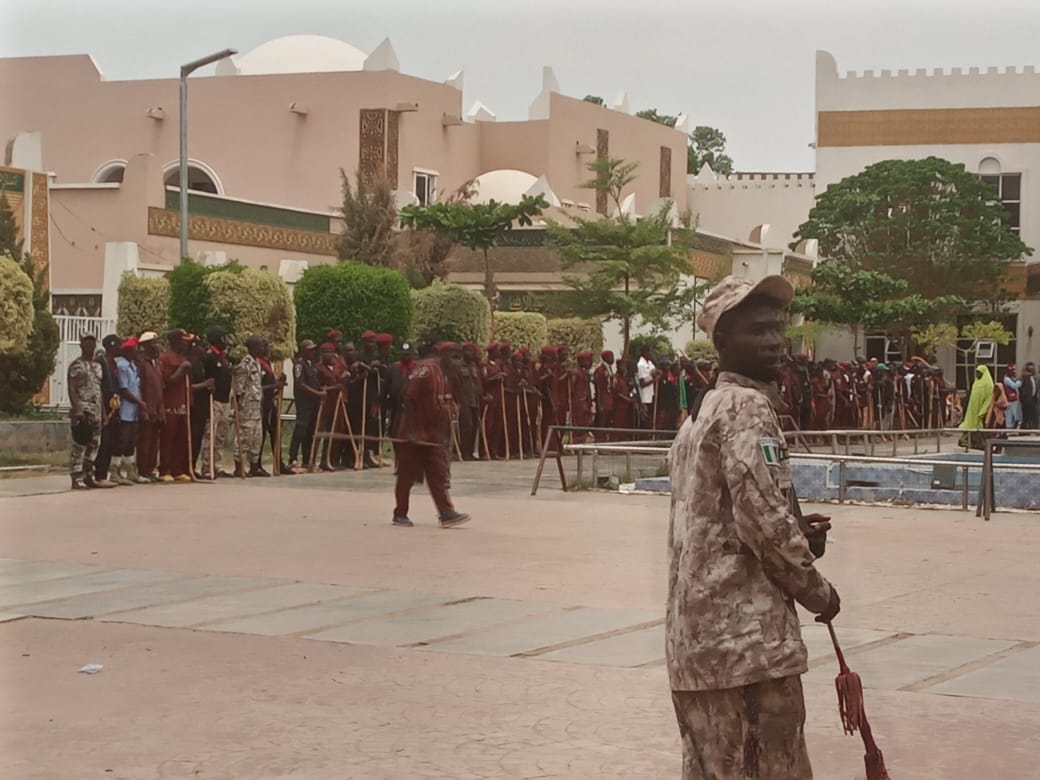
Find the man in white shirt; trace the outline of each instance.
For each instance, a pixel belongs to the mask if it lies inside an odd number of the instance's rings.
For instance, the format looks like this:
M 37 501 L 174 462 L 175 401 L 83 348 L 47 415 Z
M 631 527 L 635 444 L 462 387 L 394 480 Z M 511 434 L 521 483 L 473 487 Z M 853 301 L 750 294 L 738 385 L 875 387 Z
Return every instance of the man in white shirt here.
M 653 412 L 652 408 L 655 390 L 655 380 L 658 374 L 651 357 L 651 350 L 650 346 L 644 346 L 641 350 L 639 359 L 637 363 L 637 372 L 636 376 L 641 407 L 642 407 L 640 417 L 647 427 L 651 427 Z

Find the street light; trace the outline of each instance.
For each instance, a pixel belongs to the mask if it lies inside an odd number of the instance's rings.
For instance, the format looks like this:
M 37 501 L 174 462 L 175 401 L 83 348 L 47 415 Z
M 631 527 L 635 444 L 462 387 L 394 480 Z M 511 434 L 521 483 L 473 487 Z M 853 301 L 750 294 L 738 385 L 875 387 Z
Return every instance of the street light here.
M 226 49 L 182 65 L 180 69 L 179 92 L 180 127 L 179 138 L 180 148 L 179 167 L 180 238 L 180 262 L 184 262 L 188 254 L 188 218 L 187 173 L 188 162 L 187 147 L 187 77 L 197 69 L 236 54 L 237 49 Z

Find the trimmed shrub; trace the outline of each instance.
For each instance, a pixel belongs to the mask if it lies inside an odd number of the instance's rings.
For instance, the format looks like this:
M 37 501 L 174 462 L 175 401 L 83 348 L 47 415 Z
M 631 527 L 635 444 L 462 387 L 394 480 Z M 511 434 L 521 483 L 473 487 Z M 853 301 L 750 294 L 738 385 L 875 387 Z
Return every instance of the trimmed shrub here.
M 297 340 L 308 338 L 320 343 L 325 341 L 329 330 L 336 329 L 341 331 L 345 340 L 357 342 L 366 329 L 392 334 L 398 342 L 405 340 L 411 332 L 412 312 L 412 300 L 408 282 L 395 270 L 353 262 L 342 262 L 335 265 L 319 265 L 307 269 L 295 286 L 294 295 L 297 318 Z
M 34 292 L 33 281 L 29 275 L 25 273 L 17 262 L 6 256 L 0 256 L 0 353 L 16 352 L 24 349 L 33 331 L 34 317 Z
M 489 340 L 491 313 L 488 301 L 481 293 L 435 279 L 431 286 L 412 292 L 414 311 L 412 326 L 412 339 L 419 344 L 446 340 L 462 342 L 472 341 L 482 346 Z
M 170 327 L 183 328 L 195 334 L 204 334 L 208 327 L 215 324 L 220 324 L 231 329 L 228 323 L 221 322 L 212 308 L 209 289 L 205 284 L 206 277 L 216 272 L 241 273 L 245 267 L 234 261 L 222 266 L 207 266 L 191 261 L 177 265 L 167 277 L 169 288 L 168 323 Z
M 161 334 L 167 328 L 170 296 L 170 285 L 166 278 L 141 278 L 131 272 L 124 272 L 118 290 L 118 304 L 116 333 L 128 337 L 136 337 L 147 330 Z
M 514 349 L 520 347 L 526 347 L 533 352 L 539 351 L 541 347 L 547 343 L 547 321 L 543 314 L 531 312 L 500 312 L 495 315 L 495 329 L 494 338 L 498 341 L 508 341 Z
M 19 348 L 9 352 L 0 352 L 0 412 L 8 414 L 19 414 L 31 407 L 33 398 L 44 386 L 53 372 L 60 338 L 58 326 L 48 310 L 49 298 L 47 287 L 47 267 L 35 268 L 32 261 L 26 254 L 19 265 L 22 273 L 30 279 L 32 309 L 31 335 Z
M 639 335 L 631 338 L 629 345 L 629 357 L 633 360 L 638 360 L 643 347 L 649 345 L 651 349 L 652 358 L 655 360 L 661 355 L 671 355 L 672 351 L 672 347 L 667 338 L 661 335 Z
M 684 351 L 687 357 L 692 360 L 703 359 L 711 361 L 717 360 L 717 352 L 712 342 L 706 339 L 694 339 L 686 344 Z
M 547 342 L 554 345 L 562 344 L 569 347 L 571 355 L 576 355 L 579 351 L 590 350 L 597 358 L 603 347 L 603 330 L 601 321 L 576 318 L 547 319 Z
M 270 344 L 271 357 L 276 360 L 288 358 L 295 354 L 295 309 L 288 287 L 280 277 L 272 273 L 239 266 L 235 269 L 217 270 L 206 275 L 203 281 L 208 293 L 211 324 L 222 324 L 229 330 L 232 358 L 237 359 L 245 354 L 244 341 L 251 335 L 263 336 Z

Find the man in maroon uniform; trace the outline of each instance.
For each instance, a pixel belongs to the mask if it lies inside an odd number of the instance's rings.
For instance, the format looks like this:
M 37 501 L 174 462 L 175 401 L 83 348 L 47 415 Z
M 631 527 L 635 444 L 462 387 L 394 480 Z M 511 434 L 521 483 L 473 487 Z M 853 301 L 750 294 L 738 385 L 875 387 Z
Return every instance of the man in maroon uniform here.
M 448 446 L 450 441 L 452 399 L 447 373 L 455 373 L 460 366 L 462 355 L 457 343 L 448 342 L 438 345 L 437 356 L 416 363 L 403 394 L 403 407 L 394 432 L 398 466 L 395 491 L 396 502 L 392 522 L 394 526 L 411 527 L 413 523 L 408 516 L 411 488 L 423 476 L 438 511 L 440 527 L 444 528 L 456 526 L 469 520 L 471 516 L 455 511 L 448 492 L 450 473 Z
M 165 418 L 164 395 L 164 382 L 160 368 L 158 336 L 155 332 L 148 331 L 141 334 L 138 340 L 141 347 L 138 365 L 141 382 L 141 392 L 142 404 L 138 430 L 137 453 L 137 466 L 139 475 L 153 481 L 158 479 L 156 472 L 158 464 L 160 433 Z
M 191 365 L 186 355 L 192 336 L 182 329 L 175 329 L 168 334 L 169 349 L 162 353 L 159 359 L 159 366 L 164 385 L 164 410 L 165 420 L 160 437 L 160 475 L 163 482 L 190 482 L 190 451 L 188 447 L 188 414 L 190 371 Z
M 487 350 L 487 361 L 484 367 L 483 384 L 485 391 L 484 401 L 486 405 L 485 418 L 485 429 L 491 458 L 497 460 L 505 457 L 505 423 L 503 395 L 504 391 L 505 367 L 499 343 L 491 343 Z
M 577 366 L 568 371 L 569 391 L 569 396 L 571 411 L 571 425 L 578 427 L 592 426 L 592 404 L 591 371 L 593 356 L 592 351 L 580 351 L 576 357 Z M 580 444 L 586 440 L 587 432 L 580 432 L 572 439 Z

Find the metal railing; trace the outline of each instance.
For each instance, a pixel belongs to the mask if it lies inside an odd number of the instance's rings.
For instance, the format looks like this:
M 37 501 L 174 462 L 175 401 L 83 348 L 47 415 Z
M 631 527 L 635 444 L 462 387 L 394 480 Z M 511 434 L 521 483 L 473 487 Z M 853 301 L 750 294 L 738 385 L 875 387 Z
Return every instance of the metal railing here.
M 850 449 L 853 441 L 862 441 L 863 447 L 873 457 L 880 448 L 878 444 L 891 444 L 892 455 L 898 455 L 900 441 L 913 443 L 913 454 L 919 454 L 921 441 L 935 439 L 936 452 L 941 452 L 944 439 L 954 435 L 958 440 L 962 435 L 976 433 L 1002 435 L 1012 437 L 1031 435 L 1040 436 L 1040 430 L 1032 429 L 1010 429 L 998 428 L 990 429 L 930 428 L 924 429 L 887 430 L 863 429 L 833 429 L 818 431 L 805 430 L 785 431 L 785 439 L 801 445 L 807 452 L 812 452 L 812 448 L 821 446 L 820 441 L 829 442 L 832 454 L 839 455 L 839 440 L 844 444 L 844 454 L 851 455 Z M 957 444 L 955 449 L 967 450 L 967 448 Z

